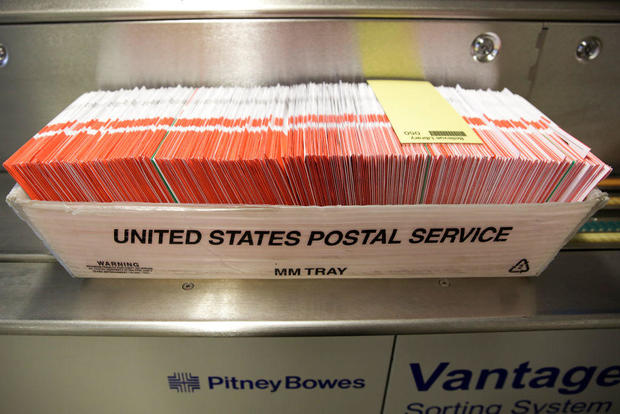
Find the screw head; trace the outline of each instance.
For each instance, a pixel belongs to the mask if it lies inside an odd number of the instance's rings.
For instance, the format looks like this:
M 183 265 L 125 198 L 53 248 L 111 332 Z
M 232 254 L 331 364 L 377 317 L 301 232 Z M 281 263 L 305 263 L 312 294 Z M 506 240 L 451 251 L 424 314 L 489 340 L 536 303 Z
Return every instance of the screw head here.
M 0 67 L 4 67 L 8 63 L 9 53 L 8 55 L 8 50 L 5 45 L 1 44 L 0 45 Z
M 473 41 L 471 45 L 471 54 L 474 60 L 481 63 L 487 63 L 493 61 L 499 53 L 501 45 L 501 41 L 498 35 L 494 33 L 489 32 L 478 35 Z
M 181 287 L 182 287 L 183 290 L 191 290 L 195 287 L 194 283 L 190 282 L 184 282 Z
M 439 285 L 442 287 L 449 287 L 450 285 L 450 283 L 448 279 L 440 279 L 439 281 Z
M 576 57 L 578 61 L 583 62 L 587 62 L 593 60 L 598 57 L 602 48 L 602 44 L 601 40 L 595 37 L 588 37 L 581 40 L 578 44 L 576 50 Z

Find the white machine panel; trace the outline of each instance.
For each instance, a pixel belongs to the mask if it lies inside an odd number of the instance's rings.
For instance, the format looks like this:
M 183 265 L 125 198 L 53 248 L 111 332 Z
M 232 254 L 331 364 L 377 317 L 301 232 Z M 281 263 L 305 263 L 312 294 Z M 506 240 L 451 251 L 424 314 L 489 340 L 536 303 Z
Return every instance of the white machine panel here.
M 620 413 L 620 330 L 583 330 L 579 331 L 553 331 L 397 336 L 384 413 L 431 414 L 544 414 L 567 413 Z
M 383 398 L 393 341 L 393 336 L 267 338 L 188 338 L 37 336 L 0 336 L 0 413 L 167 413 L 379 413 Z

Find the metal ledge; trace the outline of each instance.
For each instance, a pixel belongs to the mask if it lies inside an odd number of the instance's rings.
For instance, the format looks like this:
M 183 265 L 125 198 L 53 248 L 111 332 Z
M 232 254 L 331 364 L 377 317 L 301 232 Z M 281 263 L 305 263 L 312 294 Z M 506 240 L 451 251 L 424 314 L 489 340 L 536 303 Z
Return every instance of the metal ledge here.
M 386 334 L 608 328 L 620 328 L 620 251 L 562 251 L 546 272 L 539 278 L 454 279 L 440 284 L 437 279 L 328 280 L 193 280 L 195 288 L 182 290 L 182 280 L 71 279 L 58 263 L 0 263 L 0 334 L 175 336 L 270 336 Z
M 425 0 L 393 0 L 378 2 L 374 0 L 339 1 L 284 0 L 223 2 L 219 1 L 179 0 L 164 2 L 152 0 L 137 1 L 115 0 L 100 1 L 94 0 L 49 0 L 44 2 L 13 0 L 4 0 L 0 14 L 0 23 L 81 22 L 123 20 L 202 19 L 223 18 L 309 18 L 320 17 L 361 18 L 407 18 L 478 19 L 544 21 L 620 21 L 620 8 L 615 1 L 571 1 L 543 0 L 539 1 L 517 0 L 445 0 L 441 1 Z

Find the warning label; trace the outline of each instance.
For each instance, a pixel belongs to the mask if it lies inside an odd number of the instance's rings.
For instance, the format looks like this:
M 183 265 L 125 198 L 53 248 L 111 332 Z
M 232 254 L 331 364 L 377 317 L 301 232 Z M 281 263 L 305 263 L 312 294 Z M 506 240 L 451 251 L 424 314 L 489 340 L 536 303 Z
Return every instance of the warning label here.
M 137 262 L 116 261 L 104 260 L 97 260 L 97 264 L 90 265 L 86 265 L 87 268 L 94 273 L 117 273 L 124 274 L 128 273 L 133 274 L 148 274 L 153 271 L 153 267 L 143 267 Z

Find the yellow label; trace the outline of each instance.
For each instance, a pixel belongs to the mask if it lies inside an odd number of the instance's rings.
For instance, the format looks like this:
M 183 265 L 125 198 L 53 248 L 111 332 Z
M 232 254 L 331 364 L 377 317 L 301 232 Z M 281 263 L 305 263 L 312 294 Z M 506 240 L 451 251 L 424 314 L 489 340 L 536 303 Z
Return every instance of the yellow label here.
M 457 143 L 476 144 L 483 143 L 480 139 L 444 97 L 427 81 L 375 80 L 369 80 L 368 82 L 384 110 L 401 143 Z

